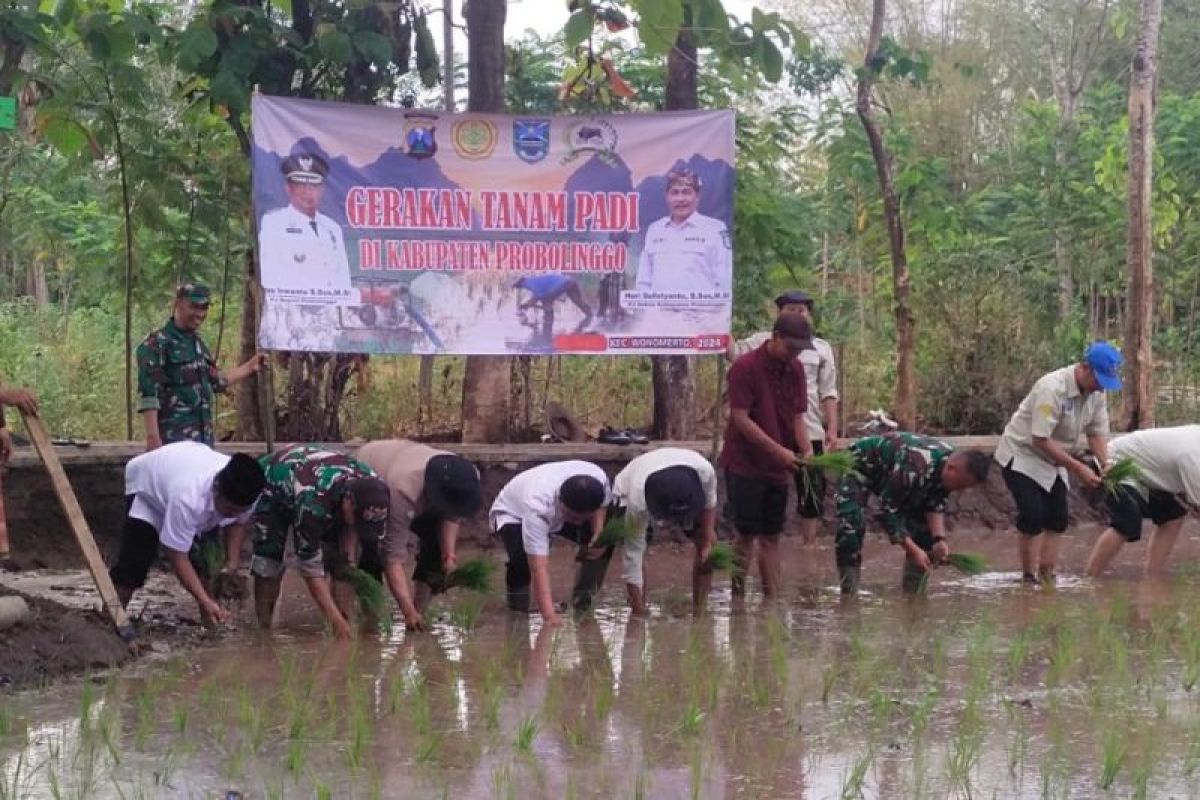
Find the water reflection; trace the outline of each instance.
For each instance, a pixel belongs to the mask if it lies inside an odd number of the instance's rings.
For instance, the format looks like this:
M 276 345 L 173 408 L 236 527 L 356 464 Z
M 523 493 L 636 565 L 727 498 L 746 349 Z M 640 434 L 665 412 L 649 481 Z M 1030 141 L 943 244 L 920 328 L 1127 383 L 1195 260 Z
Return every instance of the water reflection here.
M 1025 590 L 1006 576 L 939 580 L 928 597 L 910 600 L 885 590 L 849 604 L 822 588 L 801 590 L 787 603 L 769 607 L 753 596 L 745 613 L 732 613 L 727 590 L 714 592 L 709 616 L 696 620 L 676 612 L 669 592 L 655 598 L 650 620 L 630 617 L 617 590 L 604 596 L 598 612 L 554 630 L 488 600 L 479 625 L 465 628 L 450 606 L 428 636 L 394 630 L 349 647 L 314 635 L 268 638 L 248 634 L 209 649 L 73 686 L 2 699 L 0 719 L 0 798 L 54 796 L 130 797 L 214 797 L 233 789 L 255 797 L 646 797 L 779 798 L 965 796 L 1095 795 L 1107 775 L 1112 796 L 1199 796 L 1200 722 L 1195 696 L 1200 680 L 1200 612 L 1195 574 L 1155 581 L 1062 582 L 1054 591 Z

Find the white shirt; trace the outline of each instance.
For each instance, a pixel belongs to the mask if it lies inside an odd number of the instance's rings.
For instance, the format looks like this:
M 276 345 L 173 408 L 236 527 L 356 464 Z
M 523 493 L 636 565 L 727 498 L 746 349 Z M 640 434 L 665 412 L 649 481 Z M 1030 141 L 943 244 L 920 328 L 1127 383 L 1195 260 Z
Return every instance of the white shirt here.
M 185 441 L 166 445 L 130 459 L 125 468 L 125 494 L 135 496 L 128 516 L 147 522 L 158 531 L 160 544 L 176 552 L 188 552 L 196 535 L 213 528 L 248 522 L 253 508 L 236 517 L 224 517 L 214 508 L 214 479 L 231 458 L 197 442 Z
M 649 521 L 649 515 L 645 497 L 645 485 L 647 478 L 660 470 L 675 466 L 685 466 L 694 469 L 699 477 L 705 498 L 705 509 L 716 509 L 718 500 L 716 471 L 708 460 L 695 451 L 681 448 L 663 447 L 633 458 L 613 481 L 613 502 L 627 510 L 625 518 L 631 529 L 631 535 L 624 545 L 622 573 L 625 583 L 643 586 L 643 564 L 646 547 L 646 532 Z
M 729 234 L 723 221 L 694 212 L 680 223 L 673 223 L 669 215 L 658 220 L 648 226 L 639 262 L 635 286 L 637 291 L 673 292 L 677 291 L 732 292 L 732 252 Z
M 588 475 L 600 480 L 605 489 L 605 504 L 609 498 L 609 481 L 603 470 L 594 464 L 580 460 L 571 460 L 540 465 L 520 473 L 507 483 L 497 497 L 490 510 L 489 521 L 494 533 L 507 524 L 521 524 L 525 552 L 529 555 L 549 555 L 550 535 L 562 529 L 564 523 L 558 498 L 561 487 L 569 478 L 578 475 Z
M 351 290 L 350 270 L 341 229 L 331 218 L 318 212 L 314 217 L 307 216 L 290 204 L 264 214 L 259 229 L 259 235 L 262 287 L 267 290 L 280 290 L 281 296 L 276 299 L 300 301 L 304 298 L 287 293 L 302 290 Z
M 1108 448 L 1109 459 L 1113 461 L 1123 457 L 1131 458 L 1141 469 L 1143 480 L 1147 487 L 1182 497 L 1194 508 L 1200 508 L 1200 424 L 1136 431 L 1112 440 Z
M 1075 364 L 1049 373 L 1039 379 L 1011 417 L 997 446 L 995 458 L 999 463 L 1031 478 L 1047 491 L 1051 490 L 1057 477 L 1061 477 L 1065 485 L 1070 486 L 1066 469 L 1056 465 L 1032 445 L 1034 437 L 1053 439 L 1070 451 L 1078 449 L 1081 435 L 1107 435 L 1110 431 L 1104 391 L 1095 391 L 1084 396 L 1074 377 Z
M 810 441 L 822 441 L 825 436 L 825 427 L 827 423 L 821 401 L 828 399 L 838 400 L 836 359 L 829 341 L 814 336 L 812 340 L 815 349 L 802 351 L 797 357 L 804 367 L 808 402 L 804 418 Z M 734 359 L 754 350 L 770 339 L 772 335 L 770 331 L 756 333 L 735 343 L 733 349 Z

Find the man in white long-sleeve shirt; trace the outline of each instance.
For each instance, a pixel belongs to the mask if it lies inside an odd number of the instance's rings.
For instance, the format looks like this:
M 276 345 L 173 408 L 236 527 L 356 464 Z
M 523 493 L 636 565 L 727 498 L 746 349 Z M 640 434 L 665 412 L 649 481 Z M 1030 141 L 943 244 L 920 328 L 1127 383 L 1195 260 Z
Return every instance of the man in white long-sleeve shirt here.
M 1090 555 L 1086 570 L 1089 576 L 1101 575 L 1126 542 L 1136 542 L 1141 538 L 1143 519 L 1149 518 L 1155 525 L 1148 547 L 1145 563 L 1145 574 L 1163 573 L 1190 506 L 1194 514 L 1200 507 L 1200 424 L 1138 431 L 1113 439 L 1107 451 L 1112 462 L 1128 457 L 1139 467 L 1139 480 L 1121 484 L 1105 498 L 1110 525 L 1101 534 Z

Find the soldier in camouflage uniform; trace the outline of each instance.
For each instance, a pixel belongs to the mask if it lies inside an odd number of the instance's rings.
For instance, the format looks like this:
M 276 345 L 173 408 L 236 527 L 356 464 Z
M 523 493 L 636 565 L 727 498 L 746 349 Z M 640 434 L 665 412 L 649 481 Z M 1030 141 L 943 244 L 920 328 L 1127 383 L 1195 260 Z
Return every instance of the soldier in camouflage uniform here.
M 214 441 L 213 392 L 219 392 L 257 372 L 264 356 L 257 355 L 240 365 L 221 374 L 211 353 L 197 332 L 208 314 L 211 294 L 207 287 L 190 283 L 179 287 L 174 302 L 172 316 L 163 327 L 149 335 L 137 348 L 138 382 L 140 397 L 138 408 L 144 417 L 147 451 L 171 442 L 192 440 L 213 446 Z
M 929 569 L 949 556 L 944 524 L 944 512 L 948 493 L 973 487 L 986 481 L 991 459 L 979 450 L 956 451 L 950 446 L 933 438 L 900 431 L 858 439 L 848 450 L 855 456 L 855 469 L 842 479 L 836 495 L 837 524 L 835 550 L 842 594 L 855 594 L 858 588 L 866 523 L 866 506 L 872 493 L 880 499 L 880 519 L 891 542 L 904 548 L 906 555 L 903 577 L 904 591 L 913 593 L 920 588 Z
M 312 445 L 295 445 L 261 458 L 267 481 L 254 516 L 254 544 L 251 571 L 254 576 L 256 612 L 264 629 L 271 625 L 286 563 L 294 560 L 312 596 L 340 638 L 351 636 L 350 626 L 334 601 L 328 576 L 348 560 L 355 563 L 361 540 L 377 540 L 382 536 L 389 511 L 389 488 L 369 467 L 347 455 Z

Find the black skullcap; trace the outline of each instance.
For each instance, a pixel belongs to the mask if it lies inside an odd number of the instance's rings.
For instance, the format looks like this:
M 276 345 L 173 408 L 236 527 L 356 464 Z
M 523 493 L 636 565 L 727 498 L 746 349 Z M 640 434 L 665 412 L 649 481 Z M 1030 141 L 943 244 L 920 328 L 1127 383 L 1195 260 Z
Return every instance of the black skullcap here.
M 559 491 L 559 498 L 568 509 L 577 513 L 590 513 L 596 511 L 604 504 L 606 497 L 606 491 L 604 485 L 597 479 L 589 475 L 575 475 L 564 481 Z
M 439 515 L 455 519 L 463 519 L 473 516 L 482 507 L 482 491 L 478 471 L 466 458 L 452 454 L 441 454 L 431 458 L 426 466 L 424 476 L 424 490 L 430 506 Z
M 705 496 L 701 481 L 695 469 L 685 465 L 675 465 L 658 470 L 647 477 L 644 487 L 647 508 L 652 518 L 676 522 L 686 522 L 695 518 L 704 510 Z
M 265 483 L 265 476 L 262 468 L 256 459 L 244 453 L 234 453 L 229 461 L 218 473 L 215 479 L 216 487 L 221 496 L 235 506 L 247 508 L 253 505 L 261 493 Z

